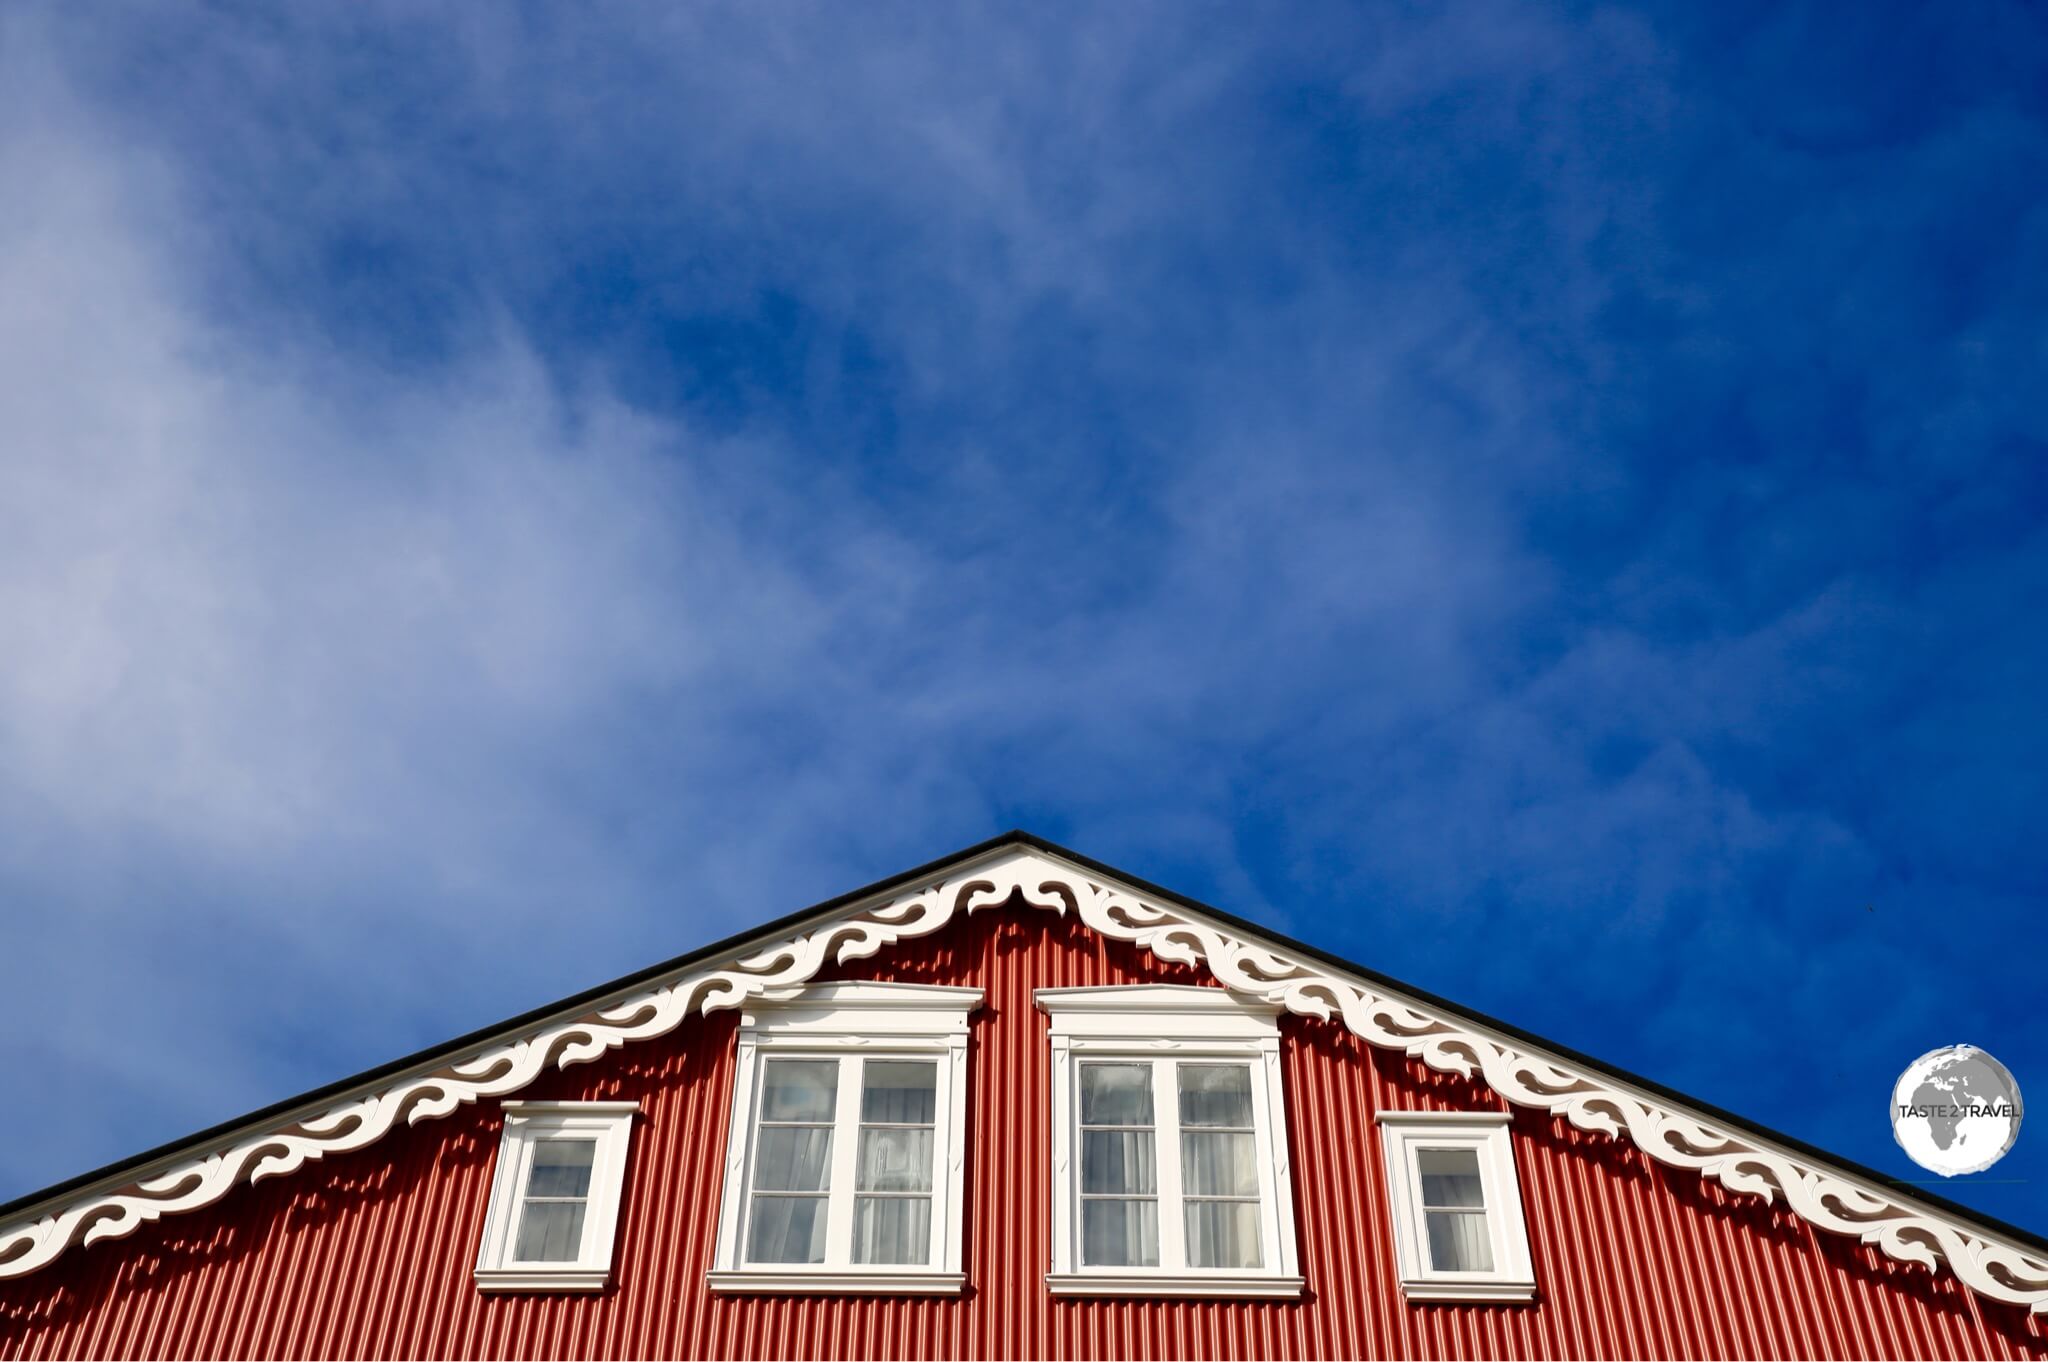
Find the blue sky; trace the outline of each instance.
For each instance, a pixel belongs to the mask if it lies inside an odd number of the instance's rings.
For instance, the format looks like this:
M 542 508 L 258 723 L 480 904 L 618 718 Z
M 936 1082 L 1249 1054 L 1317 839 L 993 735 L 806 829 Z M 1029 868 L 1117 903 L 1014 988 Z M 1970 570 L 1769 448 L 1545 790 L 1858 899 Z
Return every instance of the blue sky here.
M 2048 716 L 2048 24 L 2030 7 L 1722 5 L 1668 11 L 1461 4 L 1402 7 L 590 7 L 11 7 L 0 29 L 0 767 L 0 1092 L 26 1121 L 0 1143 L 0 1195 L 9 1197 L 866 883 L 1016 825 L 1910 1179 L 1884 1121 L 1892 1078 L 1936 1045 L 1983 1044 L 2047 1101 Z M 1998 1168 L 1941 1192 L 2048 1231 L 2048 1135 L 2032 1128 Z

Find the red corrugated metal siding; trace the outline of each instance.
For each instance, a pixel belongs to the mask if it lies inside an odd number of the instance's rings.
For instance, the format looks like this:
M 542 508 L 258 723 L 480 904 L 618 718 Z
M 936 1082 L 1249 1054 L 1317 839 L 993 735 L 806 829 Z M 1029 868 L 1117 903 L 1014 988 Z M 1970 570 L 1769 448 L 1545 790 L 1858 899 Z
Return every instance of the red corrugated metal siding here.
M 845 976 L 976 984 L 988 991 L 970 1050 L 968 1294 L 948 1300 L 713 1297 L 704 1288 L 716 1221 L 733 1052 L 733 1013 L 689 1022 L 674 1035 L 544 1079 L 527 1097 L 641 1099 L 611 1292 L 598 1296 L 481 1296 L 469 1280 L 496 1143 L 496 1107 L 488 1103 L 231 1196 L 217 1207 L 69 1254 L 40 1275 L 0 1284 L 0 1356 L 94 1356 L 1327 1357 L 2048 1357 L 2048 1331 L 2023 1314 L 1837 1237 L 1815 1235 L 1791 1216 L 1651 1164 L 1634 1149 L 1522 1112 L 1513 1127 L 1541 1296 L 1533 1306 L 1407 1305 L 1396 1285 L 1374 1113 L 1381 1108 L 1498 1108 L 1488 1091 L 1370 1049 L 1337 1026 L 1293 1017 L 1285 1023 L 1285 1066 L 1306 1298 L 1294 1303 L 1050 1300 L 1041 1281 L 1047 1255 L 1046 1040 L 1030 991 L 1044 985 L 1203 980 L 1044 912 L 990 911 Z

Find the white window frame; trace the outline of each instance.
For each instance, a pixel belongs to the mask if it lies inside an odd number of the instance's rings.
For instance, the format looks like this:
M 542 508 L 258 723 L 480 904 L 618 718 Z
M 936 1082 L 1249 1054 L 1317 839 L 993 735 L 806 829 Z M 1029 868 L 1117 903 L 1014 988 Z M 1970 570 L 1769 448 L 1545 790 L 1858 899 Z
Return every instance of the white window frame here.
M 1294 1206 L 1281 1075 L 1277 1005 L 1247 999 L 1220 988 L 1178 984 L 1038 989 L 1034 999 L 1049 1018 L 1051 1050 L 1052 1258 L 1046 1280 L 1053 1295 L 1299 1298 L 1305 1281 L 1298 1271 Z M 1177 1065 L 1181 1062 L 1241 1062 L 1250 1069 L 1260 1190 L 1262 1267 L 1255 1269 L 1207 1269 L 1186 1267 L 1182 1214 Z M 1081 1262 L 1078 1116 L 1079 1066 L 1095 1060 L 1150 1065 L 1153 1070 L 1160 1263 L 1157 1267 L 1091 1267 Z
M 1409 1300 L 1502 1302 L 1533 1300 L 1536 1287 L 1510 1133 L 1511 1115 L 1505 1112 L 1382 1111 L 1376 1115 L 1383 1145 L 1402 1291 Z M 1417 1153 L 1426 1149 L 1470 1149 L 1477 1154 L 1493 1269 L 1485 1272 L 1436 1270 L 1430 1263 Z
M 503 1101 L 504 1122 L 474 1279 L 483 1291 L 598 1291 L 608 1286 L 632 1123 L 639 1106 L 637 1101 L 548 1102 Z M 595 1142 L 580 1250 L 573 1262 L 519 1262 L 513 1257 L 527 1178 L 535 1146 L 549 1138 L 582 1138 Z
M 965 1282 L 962 1255 L 968 1018 L 984 996 L 979 988 L 864 982 L 835 982 L 775 991 L 750 999 L 742 1014 L 718 1237 L 709 1283 L 715 1292 L 940 1295 L 960 1294 Z M 827 1059 L 841 1063 L 834 1131 L 826 1260 L 820 1264 L 751 1263 L 744 1256 L 762 1062 L 770 1058 Z M 867 1059 L 930 1059 L 936 1062 L 930 1259 L 923 1266 L 852 1263 L 851 1213 L 861 1097 L 860 1060 Z

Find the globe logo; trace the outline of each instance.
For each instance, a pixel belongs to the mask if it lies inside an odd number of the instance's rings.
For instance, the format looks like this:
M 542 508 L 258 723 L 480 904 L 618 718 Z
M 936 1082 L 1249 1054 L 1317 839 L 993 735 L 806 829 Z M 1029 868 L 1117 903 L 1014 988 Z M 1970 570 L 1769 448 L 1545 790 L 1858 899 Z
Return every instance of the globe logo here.
M 2016 1141 L 2023 1114 L 2019 1088 L 2011 1073 L 1989 1053 L 1970 1045 L 1954 1045 L 1930 1051 L 1909 1065 L 1894 1085 L 1891 1121 L 1896 1140 L 1915 1163 L 1946 1178 L 1983 1171 L 2004 1156 Z

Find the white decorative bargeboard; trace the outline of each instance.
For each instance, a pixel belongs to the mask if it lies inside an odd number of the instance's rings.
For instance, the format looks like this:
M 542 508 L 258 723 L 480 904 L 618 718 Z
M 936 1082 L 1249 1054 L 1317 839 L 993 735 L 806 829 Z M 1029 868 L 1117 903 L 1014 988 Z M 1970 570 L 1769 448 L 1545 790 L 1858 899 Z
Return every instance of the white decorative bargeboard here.
M 37 1207 L 29 1219 L 0 1227 L 0 1279 L 33 1273 L 72 1247 L 127 1235 L 148 1221 L 209 1206 L 240 1183 L 291 1173 L 308 1161 L 369 1146 L 394 1128 L 447 1115 L 463 1104 L 519 1091 L 548 1069 L 591 1061 L 621 1046 L 667 1034 L 691 1014 L 738 1006 L 756 996 L 808 982 L 822 970 L 943 929 L 959 915 L 1018 902 L 1029 908 L 1076 914 L 1088 928 L 1170 962 L 1203 968 L 1228 989 L 1303 1015 L 1334 1021 L 1374 1046 L 1402 1053 L 1434 1069 L 1482 1081 L 1512 1104 L 1560 1116 L 1578 1129 L 1630 1140 L 1659 1164 L 1697 1172 L 1734 1191 L 1781 1202 L 1816 1229 L 1860 1239 L 1893 1259 L 1948 1270 L 1983 1296 L 2048 1314 L 2048 1259 L 1894 1191 L 1744 1131 L 1727 1130 L 1661 1096 L 1314 959 L 1296 958 L 1190 908 L 1145 894 L 1021 841 L 957 863 L 922 888 L 836 909 L 783 940 L 721 963 L 690 967 L 581 1015 L 541 1023 L 428 1071 L 394 1079 L 325 1108 L 168 1158 L 136 1180 L 79 1189 Z

